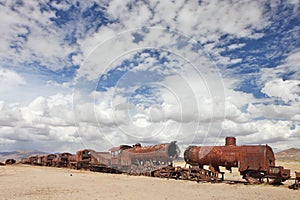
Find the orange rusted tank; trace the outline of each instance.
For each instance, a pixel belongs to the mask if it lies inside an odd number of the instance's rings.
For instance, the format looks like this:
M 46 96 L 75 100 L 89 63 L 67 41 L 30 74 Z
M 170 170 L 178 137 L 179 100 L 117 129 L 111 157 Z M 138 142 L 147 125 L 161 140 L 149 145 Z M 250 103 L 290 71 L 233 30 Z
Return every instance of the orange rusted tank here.
M 235 137 L 227 137 L 226 139 L 225 146 L 191 146 L 186 149 L 184 153 L 184 158 L 187 164 L 189 164 L 192 166 L 198 166 L 202 169 L 204 165 L 208 165 L 214 171 L 220 172 L 219 166 L 226 167 L 229 171 L 233 167 L 238 167 L 239 171 L 244 177 L 249 176 L 256 178 L 261 178 L 267 176 L 274 178 L 275 176 L 280 177 L 281 181 L 283 181 L 289 178 L 290 174 L 289 170 L 286 170 L 281 167 L 275 167 L 275 159 L 273 151 L 271 147 L 267 145 L 249 145 L 237 146 Z
M 226 146 L 191 146 L 186 149 L 184 153 L 184 158 L 187 163 L 194 166 L 196 165 L 202 167 L 205 165 L 210 165 L 217 168 L 217 167 L 221 166 L 225 167 L 230 170 L 231 167 L 239 167 L 239 171 L 251 170 L 255 170 L 260 169 L 266 171 L 269 169 L 269 166 L 275 166 L 275 159 L 274 154 L 271 148 L 267 145 L 252 145 L 236 146 L 235 139 L 236 138 L 230 137 L 226 139 Z

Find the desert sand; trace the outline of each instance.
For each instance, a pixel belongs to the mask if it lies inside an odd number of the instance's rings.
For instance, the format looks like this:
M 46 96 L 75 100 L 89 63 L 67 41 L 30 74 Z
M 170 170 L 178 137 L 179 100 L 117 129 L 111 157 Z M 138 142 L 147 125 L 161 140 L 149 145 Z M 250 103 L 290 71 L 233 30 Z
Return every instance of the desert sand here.
M 57 200 L 74 199 L 88 200 L 105 199 L 140 199 L 144 200 L 151 199 L 161 199 L 165 200 L 178 199 L 267 199 L 299 199 L 300 191 L 291 190 L 287 187 L 294 181 L 288 181 L 282 185 L 278 186 L 264 185 L 266 184 L 258 185 L 233 184 L 219 183 L 199 183 L 188 181 L 171 180 L 157 178 L 138 176 L 132 176 L 116 174 L 107 174 L 85 171 L 81 171 L 62 168 L 31 166 L 18 164 L 10 166 L 0 166 L 0 200 L 7 200 L 18 199 L 27 200 L 44 200 L 53 199 Z M 225 177 L 227 178 L 239 178 L 237 171 Z M 299 167 L 299 163 L 295 163 L 290 166 Z

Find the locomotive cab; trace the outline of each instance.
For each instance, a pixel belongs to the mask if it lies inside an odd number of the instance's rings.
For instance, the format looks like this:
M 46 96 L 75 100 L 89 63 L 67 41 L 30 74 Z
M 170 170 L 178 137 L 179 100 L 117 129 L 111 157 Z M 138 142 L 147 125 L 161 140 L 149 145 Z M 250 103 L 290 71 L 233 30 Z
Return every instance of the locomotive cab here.
M 263 146 L 264 145 L 248 146 L 244 145 L 246 146 L 241 146 L 240 151 L 240 163 L 239 170 L 240 172 L 252 170 L 258 170 L 262 172 L 267 172 L 270 166 L 275 166 L 275 159 L 274 154 L 272 150 L 272 148 L 267 145 Z
M 111 164 L 113 168 L 120 168 L 121 162 L 122 151 L 126 149 L 133 148 L 132 146 L 126 145 L 119 145 L 121 146 L 112 148 L 109 150 L 111 155 Z
M 87 169 L 89 164 L 90 164 L 92 155 L 91 156 L 92 152 L 95 152 L 95 150 L 89 149 L 85 149 L 83 150 L 77 151 L 76 154 L 77 169 Z

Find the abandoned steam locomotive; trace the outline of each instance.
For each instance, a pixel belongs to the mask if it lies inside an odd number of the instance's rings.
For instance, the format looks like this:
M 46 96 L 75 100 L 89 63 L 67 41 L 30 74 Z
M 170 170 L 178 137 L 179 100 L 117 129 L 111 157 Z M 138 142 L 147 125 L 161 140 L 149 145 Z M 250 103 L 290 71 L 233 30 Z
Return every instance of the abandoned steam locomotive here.
M 270 178 L 273 183 L 279 183 L 284 181 L 290 178 L 290 170 L 285 169 L 281 166 L 275 166 L 275 159 L 274 154 L 271 147 L 267 145 L 250 145 L 236 146 L 236 138 L 232 137 L 227 137 L 226 139 L 225 146 L 191 146 L 186 149 L 184 153 L 184 157 L 185 161 L 193 167 L 198 167 L 203 168 L 204 165 L 208 165 L 210 170 L 216 173 L 220 173 L 220 166 L 226 167 L 226 169 L 231 171 L 231 167 L 237 167 L 240 173 L 248 182 L 255 183 L 262 182 L 265 177 L 268 182 Z
M 267 145 L 249 145 L 237 146 L 235 137 L 227 137 L 225 146 L 190 146 L 184 150 L 184 160 L 189 167 L 173 166 L 173 161 L 179 157 L 180 151 L 176 141 L 167 143 L 150 146 L 143 146 L 136 144 L 132 146 L 126 145 L 122 145 L 110 149 L 109 152 L 97 152 L 91 149 L 86 149 L 77 151 L 75 156 L 69 153 L 63 153 L 58 155 L 52 154 L 41 156 L 34 156 L 22 159 L 22 163 L 37 165 L 63 167 L 67 167 L 77 169 L 88 169 L 92 171 L 115 173 L 126 173 L 132 175 L 144 175 L 157 177 L 176 178 L 176 179 L 202 181 L 212 181 L 216 182 L 224 180 L 224 172 L 221 172 L 219 167 L 225 167 L 228 171 L 233 167 L 237 168 L 244 179 L 250 183 L 259 183 L 266 179 L 271 183 L 280 183 L 290 178 L 290 170 L 285 169 L 281 166 L 275 166 L 275 158 L 271 147 Z M 208 166 L 209 169 L 205 169 L 204 166 Z
M 92 171 L 107 172 L 125 172 L 131 174 L 150 174 L 150 172 L 161 167 L 168 165 L 172 165 L 174 159 L 178 158 L 180 151 L 175 141 L 168 143 L 142 147 L 141 144 L 136 144 L 132 146 L 126 145 L 121 145 L 118 147 L 111 148 L 108 152 L 96 152 L 92 150 L 84 150 L 76 152 L 76 168 L 79 169 L 84 168 L 88 168 Z

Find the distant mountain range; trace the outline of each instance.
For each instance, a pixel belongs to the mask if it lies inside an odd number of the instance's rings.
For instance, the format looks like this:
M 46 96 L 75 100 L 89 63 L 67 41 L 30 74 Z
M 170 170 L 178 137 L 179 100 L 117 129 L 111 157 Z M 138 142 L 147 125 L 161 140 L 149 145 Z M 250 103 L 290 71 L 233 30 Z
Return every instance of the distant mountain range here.
M 279 152 L 275 154 L 275 158 L 278 160 L 287 161 L 300 161 L 300 148 L 289 148 L 291 149 L 284 150 Z
M 8 159 L 14 159 L 18 161 L 22 159 L 22 158 L 29 157 L 35 155 L 40 155 L 47 154 L 49 153 L 39 151 L 37 150 L 30 150 L 26 151 L 20 151 L 4 152 L 0 152 L 0 162 L 4 162 Z

